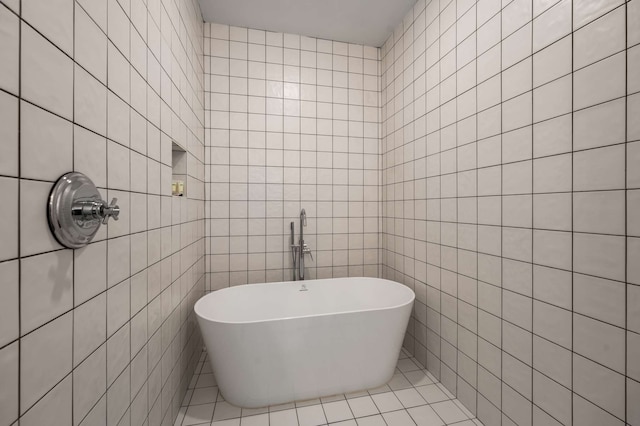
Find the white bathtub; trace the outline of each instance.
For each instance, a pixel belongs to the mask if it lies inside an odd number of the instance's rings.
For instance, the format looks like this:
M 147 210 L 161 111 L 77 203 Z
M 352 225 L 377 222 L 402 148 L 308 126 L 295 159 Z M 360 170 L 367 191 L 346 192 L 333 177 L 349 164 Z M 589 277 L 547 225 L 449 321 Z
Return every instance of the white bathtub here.
M 237 286 L 213 292 L 199 299 L 194 307 L 217 382 L 225 399 L 233 405 L 252 408 L 351 392 L 378 387 L 384 384 L 392 377 L 402 343 L 415 296 L 412 290 L 401 284 L 387 280 L 371 278 L 343 278 Z M 308 291 L 300 291 L 303 283 Z

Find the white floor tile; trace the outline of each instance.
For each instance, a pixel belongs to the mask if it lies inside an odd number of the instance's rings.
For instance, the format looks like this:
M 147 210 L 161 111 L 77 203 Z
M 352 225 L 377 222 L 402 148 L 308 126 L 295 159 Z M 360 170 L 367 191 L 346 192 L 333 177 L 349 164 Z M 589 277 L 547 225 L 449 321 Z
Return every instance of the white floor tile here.
M 408 389 L 399 390 L 394 392 L 396 396 L 400 401 L 405 408 L 409 408 L 426 404 L 426 402 L 421 396 L 415 388 L 410 388 Z
M 261 414 L 259 415 L 254 415 L 241 418 L 240 426 L 269 426 L 269 414 Z
M 298 420 L 297 415 L 295 409 L 290 409 L 284 410 L 269 413 L 270 426 L 298 426 Z
M 380 415 L 374 415 L 372 416 L 364 417 L 355 419 L 358 425 L 359 426 L 386 426 L 386 424 L 382 416 Z
M 432 404 L 438 402 L 444 401 L 449 399 L 447 395 L 437 386 L 437 385 L 433 384 L 424 386 L 416 387 L 416 389 L 426 401 L 428 403 Z
M 383 414 L 384 419 L 388 426 L 414 426 L 414 423 L 412 419 L 409 415 L 406 410 L 400 410 L 396 411 L 390 412 Z
M 188 407 L 185 417 L 182 424 L 183 426 L 200 424 L 205 423 L 210 423 L 213 416 L 215 404 L 203 404 L 201 405 L 193 405 Z
M 371 396 L 378 409 L 382 413 L 401 409 L 403 408 L 400 402 L 393 392 L 388 392 L 386 393 L 378 394 Z
M 444 424 L 442 420 L 436 413 L 429 405 L 424 405 L 417 407 L 411 408 L 407 410 L 409 414 L 413 419 L 417 426 L 440 426 Z
M 316 426 L 326 424 L 326 419 L 321 405 L 314 405 L 296 409 L 298 416 L 298 422 L 300 426 Z
M 447 423 L 451 423 L 458 422 L 464 420 L 468 418 L 465 413 L 460 410 L 452 401 L 445 401 L 437 403 L 430 405 L 442 419 Z
M 226 402 L 217 402 L 215 408 L 213 416 L 214 421 L 220 420 L 224 420 L 241 417 L 241 408 L 232 405 Z
M 356 418 L 374 415 L 374 414 L 378 414 L 378 410 L 373 400 L 370 396 L 362 396 L 364 397 L 355 398 L 347 400 L 352 412 Z
M 328 423 L 333 423 L 342 421 L 355 418 L 354 417 L 346 401 L 342 400 L 344 401 L 339 401 L 327 403 L 323 405 L 324 412 Z

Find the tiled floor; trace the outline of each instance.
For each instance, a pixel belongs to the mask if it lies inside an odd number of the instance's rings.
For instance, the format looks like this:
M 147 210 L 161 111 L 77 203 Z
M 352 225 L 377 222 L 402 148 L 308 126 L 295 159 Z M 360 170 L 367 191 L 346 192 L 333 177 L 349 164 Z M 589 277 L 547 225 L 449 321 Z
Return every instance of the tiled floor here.
M 483 425 L 430 374 L 402 351 L 396 370 L 396 373 L 388 384 L 376 389 L 361 392 L 256 409 L 242 409 L 225 402 L 216 385 L 210 365 L 204 353 L 193 377 L 174 426 L 202 425 L 221 426 L 314 426 L 330 424 L 345 426 L 438 426 L 445 425 L 468 426 Z

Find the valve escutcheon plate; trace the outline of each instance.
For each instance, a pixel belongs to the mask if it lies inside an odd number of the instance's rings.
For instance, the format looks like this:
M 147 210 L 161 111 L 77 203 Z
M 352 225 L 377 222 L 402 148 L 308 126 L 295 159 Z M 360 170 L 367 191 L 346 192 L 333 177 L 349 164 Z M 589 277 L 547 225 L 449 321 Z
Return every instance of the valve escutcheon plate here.
M 97 219 L 93 220 L 87 220 L 73 215 L 73 206 L 84 201 L 91 201 L 102 200 L 101 196 L 93 182 L 84 174 L 77 172 L 69 172 L 60 177 L 52 189 L 48 202 L 48 220 L 50 229 L 58 242 L 65 247 L 74 249 L 83 247 L 91 241 L 99 229 L 101 221 Z

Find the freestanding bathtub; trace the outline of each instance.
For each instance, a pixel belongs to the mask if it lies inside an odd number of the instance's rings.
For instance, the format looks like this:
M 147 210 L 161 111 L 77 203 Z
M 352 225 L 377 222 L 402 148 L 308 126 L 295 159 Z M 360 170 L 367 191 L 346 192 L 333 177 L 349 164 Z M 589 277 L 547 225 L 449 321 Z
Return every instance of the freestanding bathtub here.
M 401 284 L 383 279 L 367 278 L 340 278 L 319 280 L 247 285 L 218 290 L 199 299 L 194 307 L 217 382 L 224 397 L 231 404 L 247 408 L 254 408 L 374 388 L 385 384 L 393 375 L 415 296 L 412 290 Z

